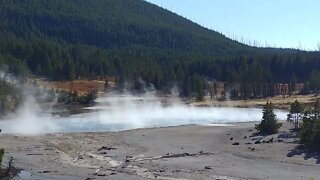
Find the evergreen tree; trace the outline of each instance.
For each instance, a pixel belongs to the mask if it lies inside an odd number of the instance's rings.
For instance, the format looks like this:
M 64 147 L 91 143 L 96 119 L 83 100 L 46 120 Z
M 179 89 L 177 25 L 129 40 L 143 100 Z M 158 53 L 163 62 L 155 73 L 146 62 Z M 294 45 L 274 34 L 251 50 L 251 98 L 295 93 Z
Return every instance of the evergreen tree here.
M 313 107 L 313 112 L 316 119 L 320 119 L 320 99 L 317 99 Z
M 319 71 L 314 69 L 311 74 L 310 77 L 310 88 L 312 89 L 313 93 L 314 93 L 318 94 L 320 89 L 320 73 Z
M 295 74 L 292 74 L 291 79 L 289 86 L 289 96 L 291 96 L 294 92 L 295 91 L 296 91 L 297 78 L 296 78 Z
M 318 99 L 317 101 L 314 105 L 313 109 L 311 110 L 306 111 L 304 116 L 303 119 L 303 123 L 301 128 L 300 137 L 300 142 L 308 147 L 309 149 L 314 150 L 320 150 L 320 122 L 319 111 L 320 103 Z
M 259 132 L 269 134 L 273 134 L 277 133 L 279 128 L 280 128 L 282 124 L 280 123 L 278 123 L 276 116 L 274 112 L 274 108 L 272 103 L 271 102 L 267 102 L 263 109 L 263 115 L 262 120 L 260 124 L 256 125 L 256 128 Z
M 303 116 L 304 109 L 300 102 L 296 100 L 295 102 L 291 104 L 290 110 L 287 118 L 288 121 L 293 123 L 295 131 L 296 130 L 298 130 L 300 126 L 300 121 L 302 120 Z
M 4 149 L 0 149 L 0 170 L 1 168 L 2 162 L 4 154 Z

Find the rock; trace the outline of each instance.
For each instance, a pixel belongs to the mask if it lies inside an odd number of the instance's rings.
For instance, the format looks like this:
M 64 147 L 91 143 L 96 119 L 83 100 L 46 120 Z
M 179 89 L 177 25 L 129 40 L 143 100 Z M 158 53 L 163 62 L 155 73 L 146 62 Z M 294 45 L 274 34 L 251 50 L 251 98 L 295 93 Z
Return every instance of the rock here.
M 277 136 L 279 137 L 277 138 L 285 139 L 293 137 L 293 136 L 294 135 L 289 132 L 283 132 Z
M 285 140 L 282 139 L 278 139 L 278 142 L 283 142 Z
M 212 167 L 210 166 L 205 166 L 205 169 L 210 170 L 208 169 L 212 169 Z
M 232 141 L 233 139 L 231 136 L 230 140 Z
M 295 155 L 291 152 L 287 154 L 287 157 L 293 157 Z
M 261 142 L 259 141 L 255 141 L 255 144 L 261 144 Z
M 250 150 L 253 151 L 256 149 L 254 148 L 249 147 Z
M 116 148 L 104 146 L 103 146 L 99 149 L 98 150 L 98 151 L 107 150 L 116 150 Z
M 46 170 L 38 173 L 41 173 L 46 174 L 51 172 Z
M 237 146 L 241 144 L 238 142 L 236 142 L 231 145 L 236 145 Z
M 265 137 L 261 136 L 256 136 L 251 138 L 253 139 L 251 140 L 256 141 L 260 141 Z
M 274 141 L 274 138 L 273 137 L 268 141 L 271 143 L 275 142 Z
M 299 142 L 299 139 L 297 138 L 291 138 L 293 139 L 288 139 L 284 142 L 289 143 L 295 143 Z
M 78 160 L 83 159 L 84 159 L 83 156 L 84 155 L 79 155 L 78 158 Z
M 129 158 L 131 157 L 127 156 L 126 155 L 125 161 L 126 163 L 130 162 Z
M 253 143 L 250 142 L 248 142 L 244 144 L 248 145 L 251 145 Z
M 247 139 L 247 136 L 245 136 L 244 139 Z

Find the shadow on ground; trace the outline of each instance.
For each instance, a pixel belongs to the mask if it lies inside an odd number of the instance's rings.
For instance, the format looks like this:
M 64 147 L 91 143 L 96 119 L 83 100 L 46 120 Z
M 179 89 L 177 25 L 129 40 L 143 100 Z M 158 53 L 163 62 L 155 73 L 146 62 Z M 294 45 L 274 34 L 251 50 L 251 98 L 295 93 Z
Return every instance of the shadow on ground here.
M 311 159 L 315 159 L 317 164 L 320 164 L 320 152 L 316 152 L 307 150 L 305 146 L 301 145 L 298 146 L 294 149 L 290 151 L 287 155 L 288 157 L 299 156 L 304 156 L 302 157 L 306 160 Z

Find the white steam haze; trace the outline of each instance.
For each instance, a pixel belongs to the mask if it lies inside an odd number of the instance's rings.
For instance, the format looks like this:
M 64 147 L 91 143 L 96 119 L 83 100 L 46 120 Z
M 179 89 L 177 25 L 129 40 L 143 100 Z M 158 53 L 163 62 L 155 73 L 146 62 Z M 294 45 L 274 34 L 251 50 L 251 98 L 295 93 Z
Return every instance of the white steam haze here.
M 51 132 L 59 129 L 57 125 L 53 120 L 51 115 L 49 114 L 42 113 L 42 110 L 39 105 L 32 96 L 28 96 L 25 100 L 22 105 L 15 113 L 10 115 L 6 118 L 8 120 L 1 120 L 0 123 L 0 127 L 4 133 L 8 132 L 9 133 L 24 133 L 29 134 L 40 133 Z
M 43 113 L 43 109 L 35 102 L 33 98 L 28 98 L 22 107 L 13 115 L 6 120 L 0 122 L 0 127 L 4 133 L 42 133 L 65 132 L 88 132 L 111 131 L 117 131 L 144 128 L 163 127 L 195 124 L 202 125 L 225 124 L 239 122 L 243 122 L 260 121 L 262 117 L 262 109 L 256 108 L 200 107 L 187 105 L 183 103 L 177 98 L 161 98 L 151 93 L 140 96 L 136 96 L 128 94 L 108 94 L 105 96 L 97 99 L 97 105 L 85 109 L 90 112 L 65 117 L 55 116 L 48 113 Z M 277 110 L 275 112 L 279 120 L 285 120 L 288 112 Z

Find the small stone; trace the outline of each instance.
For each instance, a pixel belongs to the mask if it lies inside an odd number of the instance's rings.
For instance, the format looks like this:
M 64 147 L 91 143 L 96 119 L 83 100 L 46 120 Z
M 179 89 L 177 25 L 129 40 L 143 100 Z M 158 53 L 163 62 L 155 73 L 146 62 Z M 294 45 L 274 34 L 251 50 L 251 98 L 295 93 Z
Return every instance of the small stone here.
M 293 153 L 289 153 L 288 152 L 287 157 L 293 157 L 294 156 Z
M 232 141 L 233 139 L 231 136 L 230 140 Z
M 274 139 L 275 138 L 272 138 L 268 141 L 271 143 L 273 143 Z
M 265 143 L 269 144 L 271 142 L 264 140 L 260 143 L 267 144 Z
M 255 136 L 257 137 L 253 137 L 252 140 L 255 141 L 260 141 L 265 137 L 261 136 Z
M 236 142 L 231 145 L 240 145 L 240 143 L 238 142 Z
M 256 141 L 255 144 L 261 144 L 261 142 L 260 141 Z
M 79 155 L 78 158 L 78 160 L 83 159 L 84 159 L 83 156 L 84 155 Z
M 205 166 L 205 169 L 209 169 L 208 170 L 213 168 L 210 166 Z

